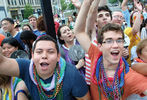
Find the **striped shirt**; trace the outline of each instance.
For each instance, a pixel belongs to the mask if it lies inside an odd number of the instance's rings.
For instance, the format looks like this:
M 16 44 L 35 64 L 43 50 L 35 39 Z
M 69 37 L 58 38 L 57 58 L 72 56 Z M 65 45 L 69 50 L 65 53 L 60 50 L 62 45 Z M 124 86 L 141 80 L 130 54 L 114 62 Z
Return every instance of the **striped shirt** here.
M 88 54 L 86 52 L 85 57 L 85 69 L 86 67 L 85 75 L 85 79 L 87 84 L 90 85 L 91 73 L 91 60 L 89 58 Z M 97 42 L 96 38 L 92 41 L 92 45 L 93 43 L 96 47 L 97 46 Z

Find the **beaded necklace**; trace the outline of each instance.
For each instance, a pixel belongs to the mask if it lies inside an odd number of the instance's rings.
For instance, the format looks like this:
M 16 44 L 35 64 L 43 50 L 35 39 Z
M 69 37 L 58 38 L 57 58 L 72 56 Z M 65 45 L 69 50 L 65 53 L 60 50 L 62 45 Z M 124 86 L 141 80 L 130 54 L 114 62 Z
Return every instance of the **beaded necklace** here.
M 10 88 L 6 88 L 4 94 L 3 98 L 5 99 L 3 100 L 8 100 L 6 99 L 10 100 L 14 100 L 12 98 L 12 92 Z
M 4 99 L 2 100 L 8 100 L 6 99 L 10 100 L 14 100 L 14 94 L 15 88 L 18 82 L 18 78 L 14 77 L 11 77 L 11 81 L 10 88 L 6 88 L 4 89 L 4 93 L 3 97 Z
M 124 58 L 121 58 L 117 68 L 114 75 L 114 78 L 108 78 L 104 68 L 102 58 L 104 58 L 100 55 L 99 54 L 95 65 L 94 68 L 92 75 L 92 81 L 93 83 L 98 85 L 99 97 L 100 97 L 99 100 L 101 100 L 101 91 L 103 95 L 109 100 L 119 100 L 121 98 L 123 90 L 123 88 L 122 88 L 124 84 L 124 73 L 127 73 L 129 70 L 129 66 L 125 60 Z M 124 61 L 124 65 L 126 66 L 120 67 Z M 111 85 L 110 81 L 114 81 L 113 82 Z M 96 75 L 96 80 L 95 78 Z
M 37 84 L 37 90 L 38 88 L 40 100 L 44 100 L 44 99 L 48 100 L 52 100 L 56 98 L 58 100 L 58 99 L 62 100 L 63 98 L 62 88 L 64 75 L 66 64 L 65 60 L 62 58 L 61 57 L 58 65 L 57 63 L 57 67 L 55 69 L 51 83 L 48 83 L 46 84 L 40 79 L 35 67 L 35 65 L 34 65 L 32 60 L 30 66 L 29 70 L 31 79 L 34 83 L 36 86 Z M 49 91 L 53 94 L 49 94 L 49 95 L 45 93 L 45 91 Z
M 143 63 L 145 62 L 141 59 L 137 58 L 134 60 L 141 63 Z

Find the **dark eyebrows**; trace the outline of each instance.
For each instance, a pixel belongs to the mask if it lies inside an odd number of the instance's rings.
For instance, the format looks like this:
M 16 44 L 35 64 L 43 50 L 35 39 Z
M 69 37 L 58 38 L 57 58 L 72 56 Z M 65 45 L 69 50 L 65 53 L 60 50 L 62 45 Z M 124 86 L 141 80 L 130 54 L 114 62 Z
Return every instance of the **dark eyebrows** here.
M 125 40 L 121 37 L 116 40 L 121 39 Z
M 112 38 L 107 38 L 104 40 L 112 40 Z
M 110 15 L 110 13 L 108 12 L 104 14 L 107 15 L 107 14 Z
M 41 48 L 36 48 L 36 50 L 44 50 Z M 49 50 L 54 50 L 54 48 L 48 48 L 50 49 L 46 49 Z
M 114 40 L 111 38 L 107 38 L 104 40 Z M 116 40 L 120 39 L 124 39 L 121 37 L 120 37 Z
M 44 50 L 40 48 L 36 48 L 37 51 L 42 50 Z

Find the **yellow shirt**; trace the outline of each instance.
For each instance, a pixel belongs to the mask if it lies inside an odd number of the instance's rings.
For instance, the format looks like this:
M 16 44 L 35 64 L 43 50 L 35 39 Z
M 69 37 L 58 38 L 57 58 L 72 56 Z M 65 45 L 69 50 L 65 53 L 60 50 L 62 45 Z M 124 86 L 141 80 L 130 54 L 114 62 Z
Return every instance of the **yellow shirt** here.
M 137 34 L 133 35 L 132 30 L 132 29 L 133 28 L 129 27 L 125 29 L 124 32 L 129 38 L 130 40 L 130 44 L 128 48 L 129 50 L 129 57 L 127 61 L 129 64 L 130 66 L 131 62 L 131 48 L 139 43 L 141 39 L 140 38 Z

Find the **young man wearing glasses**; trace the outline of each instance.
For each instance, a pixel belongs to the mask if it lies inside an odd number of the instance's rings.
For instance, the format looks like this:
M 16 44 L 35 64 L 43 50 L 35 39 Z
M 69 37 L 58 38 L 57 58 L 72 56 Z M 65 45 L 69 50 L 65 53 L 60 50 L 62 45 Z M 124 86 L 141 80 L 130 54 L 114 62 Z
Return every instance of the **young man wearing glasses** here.
M 122 54 L 124 46 L 124 35 L 123 31 L 119 25 L 113 24 L 108 24 L 106 25 L 100 30 L 97 38 L 98 42 L 98 47 L 91 44 L 90 39 L 85 31 L 85 27 L 86 19 L 83 19 L 83 16 L 85 16 L 85 13 L 88 13 L 87 9 L 88 10 L 92 1 L 93 0 L 84 0 L 78 16 L 76 22 L 75 29 L 75 33 L 76 37 L 81 45 L 89 55 L 89 56 L 91 60 L 91 74 L 92 72 L 91 78 L 90 89 L 92 100 L 120 100 L 120 99 L 124 100 L 130 95 L 134 93 L 135 94 L 140 94 L 147 95 L 147 79 L 143 76 L 135 72 L 131 69 L 130 69 L 128 64 L 124 58 L 122 58 Z M 86 6 L 87 8 L 83 7 Z M 136 79 L 135 80 L 135 81 L 132 80 Z

